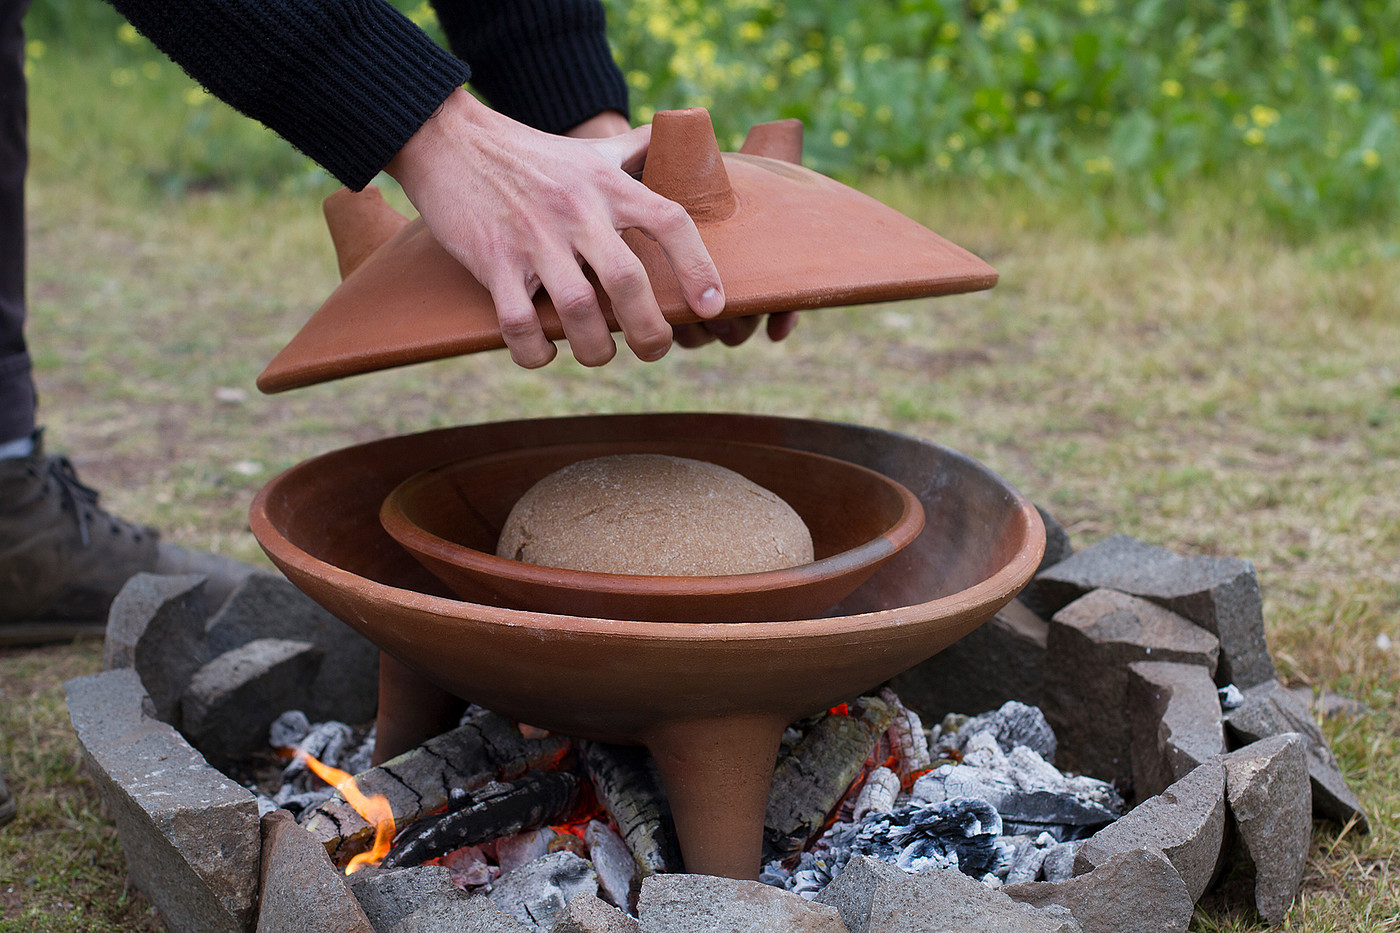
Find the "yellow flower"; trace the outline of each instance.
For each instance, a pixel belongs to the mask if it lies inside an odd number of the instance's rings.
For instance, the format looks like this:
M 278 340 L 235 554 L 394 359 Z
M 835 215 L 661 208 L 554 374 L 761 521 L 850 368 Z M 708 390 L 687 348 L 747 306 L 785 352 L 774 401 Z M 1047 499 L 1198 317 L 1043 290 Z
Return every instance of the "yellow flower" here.
M 1265 133 L 1260 127 L 1251 127 L 1243 134 L 1243 138 L 1246 144 L 1253 146 L 1257 146 L 1262 145 L 1265 140 Z
M 965 146 L 965 139 L 959 134 L 955 133 L 948 136 L 945 142 L 945 146 L 950 150 L 954 152 L 961 151 Z
M 1000 6 L 1003 11 L 1009 14 L 1014 13 L 1019 9 L 1019 0 L 1001 0 Z
M 878 123 L 890 123 L 893 118 L 893 113 L 892 108 L 888 105 L 879 105 L 874 112 L 874 117 Z
M 1028 90 L 1023 96 L 1023 101 L 1028 107 L 1037 108 L 1043 105 L 1044 101 L 1044 95 L 1040 92 L 1036 90 Z
M 1299 36 L 1310 36 L 1314 34 L 1316 30 L 1316 21 L 1313 17 L 1304 15 L 1298 18 L 1293 24 L 1293 29 Z
M 773 74 L 769 73 L 764 76 L 761 83 L 764 90 L 771 92 L 777 90 L 779 86 L 778 78 Z
M 951 155 L 945 151 L 940 151 L 934 158 L 934 163 L 938 168 L 947 171 L 951 166 L 953 161 Z
M 133 45 L 139 43 L 141 38 L 137 30 L 129 23 L 122 23 L 117 30 L 117 37 L 120 42 L 127 45 Z
M 843 129 L 837 129 L 831 133 L 831 143 L 838 148 L 845 148 L 851 143 L 851 137 L 850 133 Z
M 738 28 L 738 34 L 740 39 L 747 42 L 755 42 L 761 39 L 763 35 L 763 27 L 756 22 L 748 21 L 741 24 Z
M 957 39 L 960 34 L 960 27 L 956 22 L 950 21 L 946 21 L 939 27 L 939 38 L 946 42 L 951 42 Z
M 928 66 L 932 71 L 939 73 L 947 71 L 950 65 L 950 60 L 948 56 L 942 53 L 939 53 L 932 56 L 928 62 Z
M 1021 29 L 1017 31 L 1016 40 L 1018 47 L 1023 53 L 1029 53 L 1035 50 L 1036 46 L 1036 41 L 1034 36 L 1028 29 Z
M 1332 96 L 1337 102 L 1348 103 L 1359 101 L 1360 97 L 1360 90 L 1355 85 L 1345 81 L 1339 81 L 1334 84 L 1332 88 Z
M 37 60 L 42 58 L 46 52 L 47 48 L 46 43 L 42 40 L 34 39 L 28 41 L 25 46 L 25 57 L 29 60 Z
M 1328 55 L 1323 55 L 1318 58 L 1318 66 L 1320 71 L 1329 76 L 1336 73 L 1338 66 L 1338 61 L 1334 56 Z
M 1248 4 L 1242 0 L 1236 0 L 1230 3 L 1227 9 L 1227 20 L 1230 26 L 1236 28 L 1240 28 L 1245 24 L 1248 12 Z
M 1160 88 L 1163 95 L 1170 98 L 1181 98 L 1184 88 L 1180 82 L 1174 79 L 1165 79 L 1160 83 Z
M 1265 105 L 1258 104 L 1251 107 L 1250 114 L 1251 121 L 1258 127 L 1267 128 L 1278 123 L 1280 115 L 1276 109 Z
M 1096 14 L 1099 10 L 1099 3 L 1095 0 L 1079 0 L 1078 6 L 1080 13 L 1087 16 Z
M 1084 172 L 1091 175 L 1108 174 L 1112 174 L 1114 167 L 1112 160 L 1107 156 L 1097 156 L 1085 160 L 1082 167 Z
M 192 87 L 185 90 L 182 96 L 185 103 L 190 107 L 200 106 L 206 103 L 210 100 L 210 96 L 203 88 L 197 87 Z
M 1360 41 L 1362 37 L 1362 32 L 1360 28 L 1354 24 L 1349 24 L 1341 30 L 1341 37 L 1346 41 L 1350 43 L 1355 43 Z
M 1380 156 L 1377 150 L 1373 148 L 1368 148 L 1361 153 L 1360 159 L 1362 164 L 1368 169 L 1374 170 L 1379 167 L 1381 160 Z
M 1005 16 L 1001 13 L 997 11 L 990 11 L 983 16 L 979 30 L 984 36 L 992 36 L 1000 32 L 1005 27 Z

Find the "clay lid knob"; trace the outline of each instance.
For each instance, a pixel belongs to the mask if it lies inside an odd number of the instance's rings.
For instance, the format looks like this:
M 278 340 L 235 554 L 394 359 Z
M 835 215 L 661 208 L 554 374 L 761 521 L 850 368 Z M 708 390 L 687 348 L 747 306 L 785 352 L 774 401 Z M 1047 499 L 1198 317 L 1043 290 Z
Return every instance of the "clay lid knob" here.
M 642 177 L 643 183 L 656 192 L 682 205 L 697 223 L 721 221 L 731 216 L 737 208 L 737 202 L 717 142 L 709 113 L 702 107 L 682 110 L 658 112 L 654 117 L 651 140 Z
M 336 252 L 340 274 L 343 279 L 410 221 L 386 202 L 377 186 L 369 185 L 357 193 L 343 187 L 324 199 L 323 209 Z
M 751 127 L 739 152 L 743 154 L 765 157 L 795 164 L 801 164 L 803 141 L 803 125 L 801 120 L 794 118 L 757 124 Z

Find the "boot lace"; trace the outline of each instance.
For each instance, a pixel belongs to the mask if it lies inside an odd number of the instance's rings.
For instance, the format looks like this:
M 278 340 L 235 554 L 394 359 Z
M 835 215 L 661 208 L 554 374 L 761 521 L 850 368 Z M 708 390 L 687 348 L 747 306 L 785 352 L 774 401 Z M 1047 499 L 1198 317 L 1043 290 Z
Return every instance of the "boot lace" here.
M 105 517 L 111 523 L 114 534 L 120 531 L 118 520 L 109 515 L 98 507 L 99 492 L 80 481 L 71 462 L 66 456 L 57 455 L 48 458 L 47 468 L 50 478 L 57 486 L 65 502 L 72 510 L 78 524 L 82 544 L 85 548 L 91 544 L 89 520 L 95 514 Z

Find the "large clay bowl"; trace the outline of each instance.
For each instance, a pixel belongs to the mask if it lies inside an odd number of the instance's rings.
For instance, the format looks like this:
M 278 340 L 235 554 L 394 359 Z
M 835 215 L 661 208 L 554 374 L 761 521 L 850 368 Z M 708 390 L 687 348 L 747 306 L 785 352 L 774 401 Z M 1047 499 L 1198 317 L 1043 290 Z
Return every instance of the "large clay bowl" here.
M 1034 506 L 995 473 L 957 452 L 920 439 L 849 424 L 735 414 L 644 414 L 572 417 L 466 426 L 371 442 L 322 455 L 285 471 L 258 493 L 250 514 L 252 530 L 273 561 L 306 593 L 406 666 L 449 692 L 540 727 L 602 741 L 644 744 L 651 750 L 665 783 L 688 871 L 756 878 L 768 789 L 782 731 L 788 723 L 865 692 L 936 653 L 988 619 L 1029 581 L 1044 551 L 1044 530 Z M 926 515 L 926 531 L 824 618 L 768 623 L 656 623 L 536 613 L 457 600 L 381 527 L 378 515 L 382 500 L 404 479 L 434 465 L 473 454 L 560 443 L 605 443 L 712 436 L 812 451 L 858 463 L 895 479 L 918 495 Z
M 843 460 L 792 448 L 700 438 L 695 439 L 550 445 L 522 448 L 461 459 L 412 476 L 387 496 L 379 514 L 386 530 L 461 598 L 503 606 L 579 616 L 667 622 L 751 622 L 815 618 L 825 614 L 916 537 L 924 526 L 923 507 L 910 490 L 877 472 Z M 793 568 L 719 576 L 666 576 L 592 572 L 543 566 L 497 556 L 494 552 L 503 524 L 518 499 L 540 479 L 569 464 L 605 455 L 642 453 L 687 457 L 728 467 L 779 496 L 795 510 L 812 534 L 815 560 Z

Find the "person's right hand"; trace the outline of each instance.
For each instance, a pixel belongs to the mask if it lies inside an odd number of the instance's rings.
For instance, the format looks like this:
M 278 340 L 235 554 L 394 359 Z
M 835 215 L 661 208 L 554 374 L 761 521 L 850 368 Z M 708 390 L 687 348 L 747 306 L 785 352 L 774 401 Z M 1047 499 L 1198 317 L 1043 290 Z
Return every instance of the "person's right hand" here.
M 650 126 L 603 139 L 575 139 L 539 132 L 494 112 L 461 89 L 454 91 L 387 166 L 442 246 L 491 292 L 504 338 L 516 364 L 532 369 L 548 363 L 557 352 L 543 332 L 531 299 L 541 285 L 552 299 L 575 357 L 586 366 L 602 365 L 614 356 L 616 348 L 583 265 L 590 267 L 609 298 L 627 344 L 642 361 L 659 360 L 671 346 L 672 329 L 662 316 L 643 264 L 619 236 L 622 229 L 635 228 L 658 242 L 676 275 L 687 303 L 697 315 L 710 320 L 724 308 L 724 294 L 717 270 L 685 208 L 650 190 L 628 172 L 640 170 L 650 138 Z

